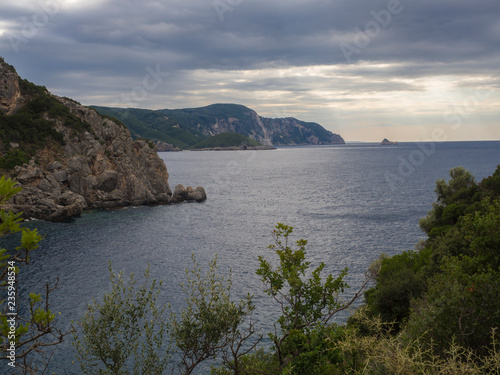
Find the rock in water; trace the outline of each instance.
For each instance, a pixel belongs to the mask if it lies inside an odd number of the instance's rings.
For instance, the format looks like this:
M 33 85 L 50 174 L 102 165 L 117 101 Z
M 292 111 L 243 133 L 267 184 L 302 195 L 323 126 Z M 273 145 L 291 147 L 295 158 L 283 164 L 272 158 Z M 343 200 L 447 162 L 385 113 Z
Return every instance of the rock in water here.
M 381 143 L 381 145 L 396 145 L 399 143 L 396 141 L 390 141 L 386 138 L 385 137 Z
M 195 189 L 189 185 L 186 189 L 183 185 L 179 184 L 174 188 L 174 191 L 172 199 L 173 203 L 179 203 L 185 201 L 192 201 L 201 202 L 206 200 L 206 193 L 203 187 L 198 187 Z

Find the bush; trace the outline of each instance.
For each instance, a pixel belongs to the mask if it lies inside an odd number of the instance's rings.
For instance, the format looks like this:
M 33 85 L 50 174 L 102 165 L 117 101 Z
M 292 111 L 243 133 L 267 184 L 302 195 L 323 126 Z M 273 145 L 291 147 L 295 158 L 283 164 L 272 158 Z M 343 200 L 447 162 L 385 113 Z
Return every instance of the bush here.
M 323 282 L 321 275 L 326 264 L 322 263 L 310 272 L 311 276 L 307 277 L 309 273 L 310 263 L 305 260 L 307 241 L 302 239 L 296 241 L 296 249 L 289 247 L 289 236 L 293 231 L 293 227 L 278 223 L 273 232 L 274 243 L 268 247 L 279 257 L 279 265 L 274 267 L 260 255 L 259 258 L 260 265 L 257 272 L 266 286 L 265 292 L 277 302 L 279 309 L 282 313 L 277 322 L 280 330 L 273 334 L 268 335 L 274 343 L 274 347 L 281 368 L 287 368 L 292 372 L 300 373 L 306 369 L 310 370 L 328 357 L 322 344 L 326 328 L 333 316 L 339 312 L 348 308 L 358 297 L 368 282 L 368 278 L 351 300 L 347 302 L 342 301 L 341 295 L 348 286 L 344 280 L 347 270 L 343 270 L 335 279 L 330 273 Z
M 402 322 L 409 316 L 411 299 L 419 297 L 426 289 L 426 280 L 430 271 L 428 267 L 431 252 L 428 247 L 420 251 L 407 251 L 389 258 L 382 259 L 380 270 L 376 277 L 376 285 L 368 290 L 365 294 L 365 300 L 372 315 L 380 315 L 383 322 L 390 323 L 394 322 L 396 331 L 398 330 Z
M 102 302 L 93 300 L 83 318 L 76 324 L 78 328 L 74 334 L 74 344 L 78 352 L 77 357 L 83 373 L 88 374 L 155 374 L 160 375 L 166 370 L 170 356 L 170 346 L 163 344 L 167 328 L 163 318 L 166 307 L 157 307 L 156 302 L 161 286 L 155 279 L 149 281 L 149 269 L 144 274 L 145 283 L 137 287 L 133 273 L 127 285 L 121 272 L 117 274 L 112 271 L 110 262 L 109 269 L 112 289 L 104 295 Z

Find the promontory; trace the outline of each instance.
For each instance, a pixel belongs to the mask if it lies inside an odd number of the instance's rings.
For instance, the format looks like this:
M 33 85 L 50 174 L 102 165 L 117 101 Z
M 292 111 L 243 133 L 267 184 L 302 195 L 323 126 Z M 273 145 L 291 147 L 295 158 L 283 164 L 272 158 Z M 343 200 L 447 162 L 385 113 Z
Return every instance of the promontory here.
M 36 85 L 19 77 L 14 67 L 0 59 L 0 173 L 18 181 L 23 190 L 11 199 L 5 208 L 17 212 L 23 212 L 23 217 L 54 221 L 62 221 L 81 214 L 83 210 L 94 208 L 114 208 L 132 205 L 149 205 L 175 203 L 187 200 L 204 201 L 207 195 L 202 187 L 194 188 L 178 185 L 173 195 L 169 186 L 167 169 L 162 159 L 158 156 L 155 144 L 147 140 L 133 140 L 127 128 L 117 120 L 100 115 L 96 110 L 86 107 L 71 99 L 52 95 L 45 87 Z

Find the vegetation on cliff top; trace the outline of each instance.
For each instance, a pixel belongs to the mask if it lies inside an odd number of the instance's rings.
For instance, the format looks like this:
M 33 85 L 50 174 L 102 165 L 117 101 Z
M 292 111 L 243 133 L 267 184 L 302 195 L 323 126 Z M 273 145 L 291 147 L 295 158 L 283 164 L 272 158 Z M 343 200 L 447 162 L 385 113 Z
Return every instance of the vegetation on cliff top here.
M 25 100 L 25 104 L 12 115 L 8 115 L 0 110 L 0 169 L 8 171 L 21 164 L 26 163 L 35 155 L 37 151 L 49 145 L 60 146 L 65 144 L 62 134 L 55 129 L 54 122 L 57 120 L 75 132 L 91 131 L 90 126 L 82 122 L 79 118 L 72 114 L 66 106 L 49 93 L 45 87 L 36 85 L 24 79 L 18 78 L 21 95 Z
M 245 106 L 237 104 L 214 104 L 198 108 L 150 110 L 133 108 L 117 108 L 92 106 L 102 114 L 119 118 L 129 129 L 133 137 L 143 137 L 163 141 L 181 149 L 190 149 L 205 139 L 209 138 L 211 134 L 228 131 L 244 135 L 251 138 L 255 138 L 255 134 L 259 134 L 264 139 L 264 133 L 269 133 L 269 141 L 276 145 L 297 144 L 309 144 L 313 138 L 325 143 L 331 143 L 332 134 L 317 123 L 300 121 L 292 118 L 278 119 L 273 119 L 261 117 L 251 109 Z M 341 144 L 343 140 L 339 135 L 333 135 Z
M 203 141 L 192 147 L 193 149 L 216 148 L 218 147 L 223 148 L 246 146 L 262 146 L 259 142 L 255 140 L 240 134 L 234 133 L 220 133 L 209 138 Z

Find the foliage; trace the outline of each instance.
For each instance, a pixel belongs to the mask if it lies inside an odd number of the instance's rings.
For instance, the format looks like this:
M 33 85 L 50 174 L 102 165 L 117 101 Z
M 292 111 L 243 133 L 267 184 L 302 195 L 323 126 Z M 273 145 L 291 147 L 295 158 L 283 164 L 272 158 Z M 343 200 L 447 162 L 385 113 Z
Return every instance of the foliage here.
M 2 295 L 0 302 L 0 330 L 1 334 L 0 349 L 0 358 L 11 364 L 19 374 L 34 374 L 46 367 L 51 355 L 45 352 L 47 348 L 61 343 L 68 332 L 63 332 L 54 326 L 55 314 L 49 310 L 49 295 L 58 286 L 45 285 L 45 298 L 36 293 L 29 293 L 28 312 L 22 312 L 20 308 L 22 303 L 18 295 L 18 280 L 23 265 L 29 263 L 30 252 L 37 249 L 42 238 L 36 229 L 31 230 L 21 227 L 21 214 L 15 214 L 1 209 L 0 214 L 0 238 L 17 233 L 21 234 L 19 246 L 14 249 L 0 249 L 0 288 Z M 0 206 L 21 190 L 14 181 L 3 176 L 0 179 Z M 10 354 L 15 349 L 15 357 Z
M 280 365 L 274 353 L 264 350 L 264 348 L 260 348 L 249 354 L 242 356 L 239 361 L 239 375 L 253 375 L 257 374 L 264 375 L 273 375 L 280 374 Z M 212 367 L 211 372 L 212 375 L 233 375 L 235 372 L 224 366 Z
M 368 290 L 365 294 L 365 300 L 370 309 L 371 315 L 380 315 L 384 322 L 395 322 L 395 329 L 398 330 L 401 323 L 409 315 L 410 303 L 411 299 L 418 297 L 426 290 L 426 276 L 428 273 L 426 269 L 430 256 L 430 252 L 427 248 L 421 251 L 407 251 L 382 260 L 379 271 L 376 277 L 376 285 Z
M 181 359 L 179 366 L 180 371 L 184 374 L 191 374 L 195 367 L 205 360 L 222 356 L 224 365 L 235 373 L 239 375 L 239 358 L 258 344 L 260 337 L 251 345 L 250 349 L 243 350 L 242 344 L 252 336 L 255 332 L 251 323 L 246 335 L 239 330 L 246 317 L 250 316 L 254 308 L 251 295 L 237 302 L 231 301 L 231 274 L 227 280 L 217 274 L 217 257 L 210 261 L 208 270 L 205 276 L 193 256 L 193 270 L 186 270 L 187 284 L 182 286 L 186 297 L 186 307 L 178 314 L 171 312 L 170 319 L 171 336 L 177 346 Z
M 463 237 L 463 246 L 459 254 L 451 254 L 442 261 L 442 272 L 430 279 L 428 291 L 424 297 L 413 302 L 412 311 L 407 328 L 407 334 L 413 337 L 422 336 L 422 341 L 431 347 L 431 342 L 439 342 L 441 352 L 454 342 L 482 354 L 487 346 L 491 329 L 500 327 L 500 301 L 498 297 L 500 290 L 500 256 L 498 252 L 500 241 L 500 200 L 491 201 L 483 199 L 480 210 L 460 218 L 457 230 Z
M 310 265 L 305 259 L 307 241 L 302 239 L 296 241 L 297 249 L 292 249 L 288 243 L 290 234 L 294 231 L 292 227 L 279 223 L 273 232 L 274 243 L 268 247 L 279 257 L 279 265 L 274 267 L 260 255 L 259 258 L 260 265 L 257 272 L 266 286 L 265 292 L 277 302 L 282 313 L 278 320 L 279 330 L 275 327 L 275 333 L 269 335 L 275 346 L 277 358 L 282 367 L 288 366 L 293 367 L 299 372 L 317 363 L 322 354 L 321 342 L 324 335 L 324 330 L 334 315 L 350 306 L 359 295 L 360 291 L 348 302 L 341 301 L 340 295 L 349 286 L 343 281 L 348 269 L 343 270 L 338 277 L 334 278 L 330 273 L 323 282 L 320 275 L 326 265 L 322 263 L 311 272 L 311 276 L 307 277 Z M 367 280 L 361 289 L 367 284 Z
M 500 269 L 500 236 L 500 199 L 496 199 L 490 202 L 486 197 L 481 204 L 481 210 L 477 211 L 472 214 L 468 214 L 461 219 L 459 227 L 460 231 L 463 232 L 467 250 L 465 254 L 477 259 L 480 266 L 495 269 Z
M 500 243 L 498 217 L 499 207 L 494 198 L 500 196 L 500 167 L 489 177 L 477 184 L 472 174 L 461 167 L 451 169 L 449 182 L 440 179 L 436 183 L 436 190 L 437 199 L 428 215 L 420 221 L 420 226 L 430 236 L 417 251 L 406 251 L 384 261 L 374 287 L 368 290 L 365 296 L 369 312 L 374 316 L 380 314 L 384 322 L 395 322 L 397 332 L 402 324 L 410 317 L 410 300 L 424 297 L 430 286 L 435 285 L 438 275 L 443 272 L 449 262 L 456 258 L 461 259 L 466 256 L 473 258 L 477 269 L 465 271 L 470 275 L 479 271 L 481 267 L 499 268 L 500 263 L 497 249 Z
M 485 192 L 486 192 L 486 195 L 495 198 L 500 198 L 500 165 L 499 165 L 493 174 L 493 175 L 486 178 L 481 181 L 479 185 L 481 189 Z
M 19 84 L 22 95 L 27 101 L 15 114 L 7 115 L 0 111 L 0 140 L 3 144 L 3 151 L 0 147 L 0 169 L 11 170 L 17 165 L 27 162 L 40 149 L 44 147 L 49 143 L 56 145 L 65 145 L 63 134 L 57 131 L 54 126 L 54 120 L 58 120 L 75 132 L 92 131 L 89 125 L 84 123 L 76 116 L 70 113 L 69 109 L 62 103 L 50 94 L 45 87 L 36 85 L 26 80 L 19 78 Z
M 500 327 L 500 302 L 497 295 L 500 290 L 500 272 L 491 270 L 479 273 L 468 274 L 465 269 L 472 260 L 471 259 L 463 260 L 453 259 L 446 263 L 443 273 L 437 275 L 433 278 L 428 291 L 424 297 L 413 301 L 411 312 L 408 323 L 405 329 L 405 335 L 410 338 L 420 337 L 421 345 L 427 348 L 432 348 L 434 343 L 438 344 L 433 349 L 441 356 L 454 343 L 482 354 L 489 343 L 491 329 Z
M 431 348 L 422 344 L 422 338 L 417 336 L 409 340 L 397 335 L 393 335 L 393 324 L 385 323 L 379 318 L 370 316 L 363 310 L 358 310 L 356 319 L 363 322 L 363 325 L 368 326 L 373 333 L 372 335 L 360 335 L 356 330 L 346 329 L 342 337 L 331 337 L 326 340 L 332 351 L 336 351 L 341 360 L 336 369 L 324 374 L 345 374 L 360 375 L 365 374 L 382 375 L 389 374 L 412 375 L 432 375 L 437 374 L 462 375 L 499 374 L 500 360 L 499 344 L 495 329 L 491 331 L 489 348 L 481 355 L 451 340 L 441 356 L 435 354 L 436 349 L 441 348 L 441 343 L 435 342 Z
M 85 315 L 77 324 L 79 328 L 74 334 L 74 344 L 78 353 L 77 357 L 83 373 L 88 374 L 162 374 L 167 367 L 170 357 L 169 346 L 165 347 L 164 339 L 168 329 L 162 317 L 166 307 L 158 307 L 156 303 L 162 285 L 154 279 L 150 281 L 149 276 L 149 269 L 144 273 L 145 283 L 139 286 L 132 273 L 127 284 L 121 272 L 117 274 L 111 270 L 111 262 L 109 268 L 112 290 L 104 294 L 102 303 L 95 300 L 89 306 Z
M 7 70 L 11 72 L 12 73 L 16 73 L 16 72 L 15 68 L 11 65 L 5 62 L 4 58 L 2 57 L 0 57 L 0 65 L 2 65 L 7 68 Z
M 162 114 L 157 111 L 138 109 L 131 109 L 100 107 L 94 107 L 101 115 L 117 118 L 120 122 L 125 124 L 134 138 L 143 138 L 160 140 L 182 149 L 188 148 L 200 142 L 207 137 L 200 132 L 195 130 L 189 130 L 179 126 L 179 121 L 167 114 Z
M 48 91 L 45 86 L 40 86 L 33 83 L 25 79 L 19 78 L 18 81 L 19 87 L 22 95 L 24 95 L 30 97 L 35 97 L 48 94 Z
M 240 134 L 234 133 L 220 133 L 209 138 L 203 141 L 192 147 L 194 149 L 210 148 L 219 147 L 239 147 L 243 145 L 252 146 L 262 146 L 259 142 L 255 140 Z
M 421 219 L 419 223 L 422 230 L 426 232 L 431 239 L 441 234 L 457 222 L 458 218 L 464 213 L 466 208 L 473 203 L 480 200 L 478 193 L 479 187 L 471 173 L 462 167 L 457 167 L 450 170 L 450 174 L 451 180 L 447 183 L 444 179 L 436 181 L 436 189 L 437 201 L 433 204 L 433 208 L 425 218 Z

